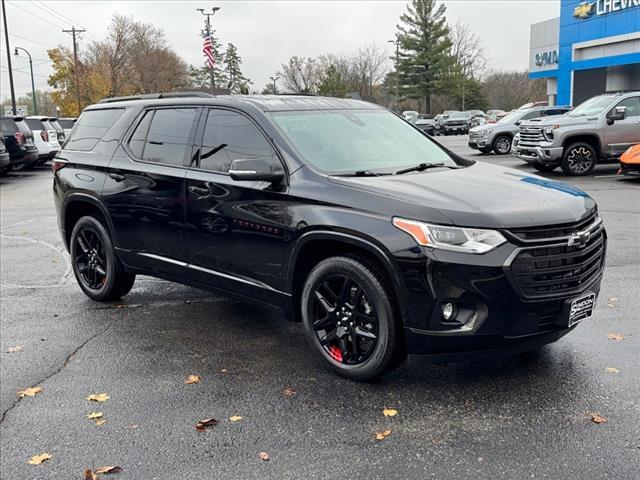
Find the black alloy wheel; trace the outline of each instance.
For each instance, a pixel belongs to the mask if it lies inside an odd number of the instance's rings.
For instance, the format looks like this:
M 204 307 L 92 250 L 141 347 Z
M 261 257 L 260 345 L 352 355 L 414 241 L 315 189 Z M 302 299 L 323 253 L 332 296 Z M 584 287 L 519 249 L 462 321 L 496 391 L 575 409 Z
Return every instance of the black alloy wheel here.
M 400 363 L 404 358 L 395 314 L 389 290 L 379 271 L 359 259 L 344 257 L 333 257 L 320 262 L 310 273 L 304 287 L 301 300 L 304 326 L 309 341 L 322 358 L 341 374 L 355 380 L 371 380 Z
M 561 165 L 563 172 L 568 175 L 577 176 L 583 176 L 589 174 L 594 168 L 596 164 L 597 158 L 596 152 L 592 146 L 586 143 L 575 143 L 566 148 Z
M 127 294 L 131 289 L 135 281 L 135 275 L 125 272 L 117 260 L 109 232 L 100 220 L 91 216 L 86 216 L 79 219 L 73 229 L 70 240 L 70 253 L 73 271 L 79 285 L 85 294 L 94 300 L 101 301 L 115 300 Z

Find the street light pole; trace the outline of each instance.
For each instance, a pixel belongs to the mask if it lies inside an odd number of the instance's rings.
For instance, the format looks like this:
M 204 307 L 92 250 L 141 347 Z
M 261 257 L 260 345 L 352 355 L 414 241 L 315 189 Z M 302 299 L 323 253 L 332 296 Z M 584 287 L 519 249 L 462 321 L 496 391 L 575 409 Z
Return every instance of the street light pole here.
M 277 91 L 276 82 L 279 78 L 280 77 L 276 75 L 274 76 L 269 77 L 271 81 L 272 79 L 273 85 L 273 93 L 276 94 L 277 94 Z
M 398 39 L 393 40 L 389 40 L 388 43 L 395 44 L 396 48 L 395 61 L 395 102 L 396 110 L 400 109 L 399 108 L 399 73 L 398 69 L 399 65 L 399 43 Z
M 15 94 L 13 78 L 11 59 L 9 41 L 7 25 L 7 15 L 5 3 L 5 0 L 1 0 L 2 8 L 2 13 L 4 25 L 4 29 L 6 45 L 6 49 L 8 62 L 8 71 L 10 87 L 12 109 L 13 115 L 17 115 Z
M 211 37 L 211 24 L 210 17 L 214 15 L 222 7 L 212 7 L 212 13 L 205 13 L 205 10 L 201 8 L 195 9 L 205 16 L 206 16 L 206 31 L 207 37 L 211 39 L 211 44 L 212 50 L 214 46 L 213 44 L 213 40 Z M 211 93 L 214 93 L 215 84 L 214 73 L 214 69 L 213 66 L 210 70 Z
M 27 54 L 29 59 L 31 79 L 32 91 L 33 114 L 36 115 L 38 114 L 37 108 L 36 93 L 34 79 L 32 60 L 30 53 L 25 49 L 21 47 L 16 46 L 14 52 L 17 57 L 19 55 L 18 50 L 21 50 Z

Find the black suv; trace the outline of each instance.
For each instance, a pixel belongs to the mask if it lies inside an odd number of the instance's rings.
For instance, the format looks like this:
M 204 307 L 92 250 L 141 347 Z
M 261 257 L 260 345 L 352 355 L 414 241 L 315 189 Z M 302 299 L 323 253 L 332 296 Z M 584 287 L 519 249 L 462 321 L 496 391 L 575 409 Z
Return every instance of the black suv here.
M 401 363 L 407 354 L 421 354 L 432 360 L 488 351 L 511 352 L 534 348 L 558 339 L 592 314 L 604 267 L 606 235 L 594 200 L 574 187 L 521 172 L 461 158 L 391 112 L 363 101 L 297 96 L 179 96 L 155 95 L 129 99 L 108 99 L 85 109 L 60 154 L 53 160 L 54 190 L 60 228 L 80 287 L 92 300 L 113 300 L 129 292 L 137 274 L 155 276 L 254 301 L 282 310 L 287 317 L 302 322 L 311 347 L 341 374 L 354 379 L 369 380 Z
M 39 152 L 35 145 L 32 131 L 26 123 L 23 117 L 0 117 L 0 132 L 3 136 L 5 147 L 10 156 L 10 163 L 7 169 L 14 169 L 27 168 L 37 164 L 39 157 Z

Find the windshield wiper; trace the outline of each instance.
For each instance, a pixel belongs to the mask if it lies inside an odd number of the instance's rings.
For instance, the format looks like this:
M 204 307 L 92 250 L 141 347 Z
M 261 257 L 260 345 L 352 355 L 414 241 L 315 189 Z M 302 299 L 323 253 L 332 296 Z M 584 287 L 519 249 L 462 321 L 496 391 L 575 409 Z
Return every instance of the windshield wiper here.
M 459 168 L 452 166 L 447 166 L 443 163 L 421 163 L 417 165 L 412 167 L 399 170 L 394 174 L 398 175 L 416 171 L 423 171 L 432 168 L 444 167 L 447 168 Z
M 369 170 L 359 170 L 349 173 L 339 174 L 336 176 L 342 176 L 363 177 L 378 176 L 385 175 L 389 175 L 389 173 L 379 173 Z

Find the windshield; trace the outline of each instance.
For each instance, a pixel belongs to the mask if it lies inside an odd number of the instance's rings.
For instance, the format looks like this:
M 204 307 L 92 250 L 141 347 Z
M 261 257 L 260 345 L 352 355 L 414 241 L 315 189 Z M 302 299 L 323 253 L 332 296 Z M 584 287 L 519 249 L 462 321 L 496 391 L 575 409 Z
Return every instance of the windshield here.
M 454 112 L 450 114 L 449 119 L 460 119 L 469 118 L 471 117 L 470 113 L 466 112 Z
M 525 111 L 518 110 L 512 112 L 505 116 L 496 123 L 503 124 L 514 124 L 528 113 Z
M 358 171 L 375 171 L 379 173 L 387 173 L 423 163 L 442 163 L 446 166 L 457 166 L 456 162 L 440 147 L 423 134 L 392 113 L 382 110 L 325 110 L 321 111 L 307 111 L 273 112 L 272 116 L 276 124 L 304 159 L 323 172 L 330 174 L 346 174 Z
M 592 97 L 579 105 L 569 113 L 569 116 L 574 117 L 600 114 L 602 112 L 612 103 L 612 97 L 608 96 L 600 96 L 596 97 Z

